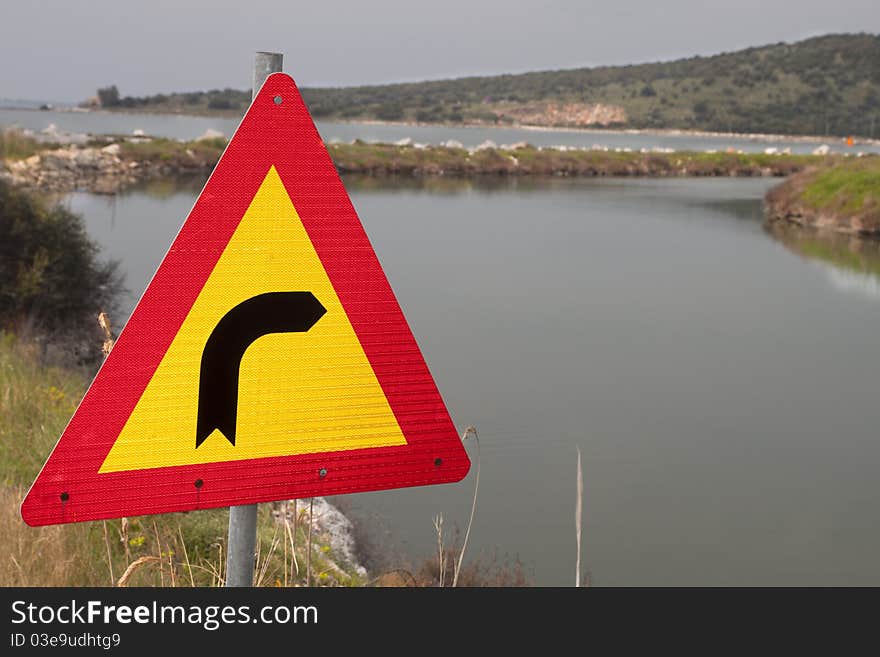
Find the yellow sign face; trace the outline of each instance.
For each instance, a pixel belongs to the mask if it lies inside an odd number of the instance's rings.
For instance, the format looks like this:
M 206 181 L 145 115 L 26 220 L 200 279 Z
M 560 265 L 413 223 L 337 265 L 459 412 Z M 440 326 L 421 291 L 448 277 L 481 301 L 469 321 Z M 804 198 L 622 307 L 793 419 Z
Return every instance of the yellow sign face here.
M 101 467 L 100 473 L 402 445 L 407 442 L 328 276 L 274 166 L 269 171 L 231 239 Z M 198 447 L 195 440 L 199 403 L 200 367 L 204 348 L 215 328 L 231 309 L 266 292 L 309 291 L 327 311 L 307 332 L 266 334 L 252 342 L 243 354 L 239 369 L 237 415 L 234 440 L 216 428 Z

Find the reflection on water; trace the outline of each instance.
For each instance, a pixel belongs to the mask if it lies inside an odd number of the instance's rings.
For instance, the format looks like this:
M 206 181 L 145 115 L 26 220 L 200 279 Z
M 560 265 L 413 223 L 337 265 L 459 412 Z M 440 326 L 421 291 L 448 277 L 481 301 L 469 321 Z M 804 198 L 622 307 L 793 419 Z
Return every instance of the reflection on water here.
M 812 229 L 781 222 L 768 222 L 764 228 L 791 251 L 808 260 L 820 263 L 826 270 L 829 282 L 835 289 L 848 293 L 855 293 L 874 300 L 880 300 L 880 241 L 828 231 Z
M 425 193 L 433 195 L 458 195 L 472 192 L 487 193 L 499 192 L 503 193 L 518 192 L 545 192 L 555 189 L 570 188 L 572 179 L 560 176 L 525 176 L 521 177 L 488 174 L 468 177 L 432 176 L 373 176 L 362 174 L 344 174 L 342 178 L 346 188 L 351 192 L 364 193 L 376 192 L 383 193 L 404 191 Z M 587 182 L 591 179 L 580 179 L 581 182 Z
M 517 554 L 536 584 L 570 585 L 574 568 L 575 453 L 580 447 L 584 466 L 584 566 L 598 585 L 880 584 L 880 523 L 877 519 L 880 406 L 876 401 L 880 351 L 875 349 L 880 304 L 832 288 L 815 262 L 823 261 L 841 287 L 878 279 L 876 244 L 836 236 L 820 240 L 802 231 L 762 227 L 761 199 L 772 179 L 383 179 L 345 178 L 353 202 L 456 424 L 478 426 L 482 453 L 480 497 L 466 559 Z M 109 257 L 121 259 L 134 300 L 145 287 L 194 202 L 202 180 L 192 180 L 183 188 L 160 182 L 111 198 L 77 193 L 68 200 Z M 346 507 L 387 554 L 402 553 L 416 563 L 437 548 L 431 518 L 442 512 L 451 534 L 467 522 L 474 486 L 473 472 L 460 484 L 345 496 Z
M 156 199 L 166 199 L 179 194 L 198 194 L 202 189 L 207 179 L 207 175 L 199 174 L 182 174 L 175 177 L 161 178 L 141 182 L 120 192 L 122 196 L 143 194 Z

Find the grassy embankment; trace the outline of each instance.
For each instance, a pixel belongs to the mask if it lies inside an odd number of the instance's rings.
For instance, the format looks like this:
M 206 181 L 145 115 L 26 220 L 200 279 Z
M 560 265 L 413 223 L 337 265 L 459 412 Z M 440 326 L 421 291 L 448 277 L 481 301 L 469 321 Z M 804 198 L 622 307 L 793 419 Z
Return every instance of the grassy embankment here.
M 378 144 L 358 141 L 349 144 L 331 143 L 326 146 L 339 172 L 377 177 L 389 176 L 414 177 L 441 176 L 462 178 L 479 176 L 512 177 L 568 176 L 575 177 L 613 176 L 664 177 L 707 176 L 787 176 L 808 166 L 839 160 L 842 156 L 721 152 L 651 152 L 564 148 L 539 148 L 525 144 L 507 147 L 483 147 L 476 149 L 457 147 Z M 0 154 L 7 151 L 9 168 L 27 186 L 45 187 L 49 180 L 57 191 L 96 187 L 112 192 L 138 181 L 153 180 L 168 176 L 203 175 L 211 170 L 228 143 L 221 138 L 183 142 L 162 138 L 131 140 L 99 136 L 87 145 L 97 149 L 116 143 L 119 149 L 113 156 L 96 149 L 93 154 L 102 163 L 96 168 L 87 157 L 83 166 L 73 150 L 65 149 L 33 162 L 13 162 L 52 148 L 7 131 L 0 140 Z M 10 144 L 4 150 L 4 140 Z
M 854 234 L 880 236 L 880 157 L 865 157 L 857 159 L 848 159 L 810 167 L 792 176 L 768 193 L 765 200 L 768 218 L 772 220 L 793 222 L 800 225 Z
M 694 176 L 785 176 L 821 161 L 827 156 L 751 153 L 672 152 L 668 153 L 536 148 L 531 146 L 513 149 L 487 148 L 471 152 L 463 148 L 401 146 L 355 142 L 351 144 L 328 144 L 328 151 L 340 172 L 379 175 L 437 175 L 460 176 L 488 175 L 525 176 L 636 176 L 659 177 Z

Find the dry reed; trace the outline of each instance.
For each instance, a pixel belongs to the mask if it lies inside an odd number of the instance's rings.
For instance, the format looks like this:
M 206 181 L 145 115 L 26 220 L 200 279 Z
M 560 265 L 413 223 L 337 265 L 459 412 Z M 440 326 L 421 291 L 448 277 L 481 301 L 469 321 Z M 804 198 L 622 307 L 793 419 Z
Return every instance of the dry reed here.
M 469 435 L 473 435 L 476 445 L 477 451 L 476 462 L 475 485 L 474 493 L 470 515 L 462 546 L 458 559 L 455 565 L 453 578 L 452 587 L 456 587 L 458 582 L 464 556 L 466 550 L 475 513 L 479 489 L 480 473 L 480 461 L 481 461 L 479 440 L 476 428 L 472 424 L 465 429 L 462 438 L 463 443 L 467 439 Z
M 575 587 L 581 587 L 581 578 L 580 574 L 581 566 L 581 550 L 582 528 L 582 519 L 583 503 L 582 505 L 583 491 L 582 460 L 580 447 L 578 445 L 577 450 L 577 478 L 576 487 L 577 491 L 576 500 L 575 518 L 576 540 L 577 549 Z

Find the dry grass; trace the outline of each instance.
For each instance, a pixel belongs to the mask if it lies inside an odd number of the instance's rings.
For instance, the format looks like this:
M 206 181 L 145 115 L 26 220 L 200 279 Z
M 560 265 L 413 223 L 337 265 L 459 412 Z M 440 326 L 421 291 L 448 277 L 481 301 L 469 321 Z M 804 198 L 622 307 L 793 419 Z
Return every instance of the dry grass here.
M 56 148 L 58 144 L 40 143 L 35 139 L 22 133 L 22 131 L 14 128 L 8 128 L 4 130 L 0 130 L 0 160 L 18 160 L 27 158 L 41 151 Z
M 0 461 L 4 478 L 0 485 L 0 531 L 6 550 L 0 557 L 0 586 L 218 586 L 224 584 L 225 546 L 228 512 L 223 509 L 32 528 L 22 521 L 19 508 L 26 491 L 73 412 L 85 388 L 85 376 L 79 372 L 41 364 L 41 350 L 5 334 L 0 335 Z M 259 560 L 254 580 L 261 585 L 361 585 L 359 575 L 338 564 L 324 534 L 310 516 L 307 523 L 297 515 L 278 518 L 267 505 L 261 505 L 258 523 Z M 309 570 L 301 569 L 295 553 L 308 553 Z M 110 325 L 104 316 L 108 338 Z
M 581 448 L 577 446 L 577 468 L 576 491 L 575 527 L 577 552 L 576 556 L 575 581 L 575 587 L 581 587 L 581 555 L 582 533 L 583 499 L 583 480 Z
M 452 586 L 457 586 L 474 519 L 477 503 L 479 491 L 481 460 L 481 454 L 478 434 L 476 428 L 471 425 L 465 428 L 462 438 L 463 443 L 471 435 L 473 435 L 476 446 L 475 487 L 471 510 L 461 549 L 457 560 L 455 564 Z
M 3 537 L 4 545 L 4 557 L 0 558 L 0 586 L 50 586 L 58 583 L 71 581 L 78 568 L 73 556 L 66 549 L 65 527 L 59 526 L 31 529 L 22 522 L 18 508 L 25 491 L 21 488 L 1 487 L 0 492 L 0 533 Z

